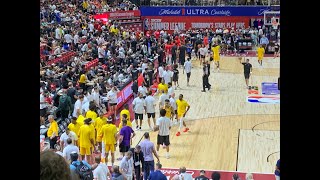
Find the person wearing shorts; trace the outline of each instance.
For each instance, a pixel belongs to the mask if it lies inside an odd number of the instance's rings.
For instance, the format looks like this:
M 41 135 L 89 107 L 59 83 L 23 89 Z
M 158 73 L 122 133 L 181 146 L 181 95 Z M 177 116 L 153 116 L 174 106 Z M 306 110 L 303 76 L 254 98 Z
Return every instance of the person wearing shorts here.
M 94 139 L 92 131 L 91 133 L 92 129 L 90 128 L 90 124 L 92 120 L 91 118 L 88 118 L 84 120 L 84 125 L 81 126 L 78 133 L 78 136 L 80 144 L 80 154 L 82 159 L 85 159 L 86 156 L 88 162 L 90 163 L 91 161 L 91 156 L 92 152 L 91 151 L 91 147 L 94 143 Z
M 123 127 L 121 129 L 119 133 L 120 137 L 119 138 L 119 145 L 120 153 L 121 153 L 123 157 L 127 151 L 128 152 L 130 148 L 131 140 L 135 135 L 135 133 L 132 129 L 131 127 L 127 126 L 127 120 L 123 120 L 122 123 Z
M 216 66 L 218 73 L 220 69 L 219 70 L 220 65 L 219 67 L 220 55 L 220 46 L 216 44 L 214 44 L 212 48 L 213 58 L 215 66 L 213 66 L 213 70 L 215 67 Z
M 179 99 L 176 100 L 177 108 L 177 114 L 179 115 L 177 115 L 179 122 L 180 120 L 179 130 L 176 134 L 176 136 L 180 136 L 180 131 L 182 127 L 182 125 L 186 128 L 182 131 L 185 132 L 187 132 L 189 129 L 186 125 L 183 119 L 188 111 L 189 111 L 190 107 L 190 105 L 183 99 L 183 95 L 181 93 L 179 96 Z
M 139 92 L 138 95 L 139 96 L 135 98 L 132 103 L 133 104 L 133 108 L 135 115 L 135 121 L 137 125 L 136 128 L 136 130 L 141 130 L 142 123 L 143 117 L 143 115 L 146 110 L 146 104 L 144 99 L 143 98 L 143 94 Z M 140 126 L 139 128 L 138 119 L 140 120 Z
M 154 128 L 154 131 L 160 131 L 158 132 L 157 141 L 157 148 L 156 146 L 157 151 L 159 151 L 160 145 L 164 145 L 162 146 L 166 148 L 166 158 L 168 159 L 170 158 L 169 151 L 170 140 L 169 136 L 171 127 L 171 122 L 169 118 L 164 115 L 166 115 L 166 111 L 165 109 L 161 109 L 160 112 L 160 116 L 157 120 L 156 125 Z
M 152 127 L 155 126 L 156 122 L 155 121 L 155 111 L 156 101 L 154 97 L 152 95 L 152 91 L 150 91 L 149 90 L 148 95 L 145 99 L 146 108 L 148 123 L 150 129 L 152 129 Z M 152 117 L 153 123 L 153 126 L 152 125 L 151 127 L 150 120 L 151 116 Z
M 247 89 L 249 85 L 248 86 L 249 82 L 249 79 L 252 72 L 252 66 L 249 62 L 249 59 L 247 59 L 246 62 L 239 61 L 241 62 L 244 67 L 244 74 L 246 85 Z
M 98 137 L 101 138 L 102 142 L 104 143 L 105 151 L 105 162 L 107 165 L 108 161 L 108 157 L 110 151 L 111 154 L 111 162 L 113 166 L 115 158 L 114 153 L 117 133 L 117 129 L 115 125 L 113 124 L 112 123 L 112 118 L 108 118 L 107 120 L 107 124 L 103 125 L 98 133 Z

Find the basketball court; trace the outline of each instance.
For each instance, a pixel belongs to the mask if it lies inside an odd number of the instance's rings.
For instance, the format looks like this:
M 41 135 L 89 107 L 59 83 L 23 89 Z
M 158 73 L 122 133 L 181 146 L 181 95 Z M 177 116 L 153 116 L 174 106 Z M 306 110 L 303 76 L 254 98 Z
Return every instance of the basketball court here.
M 202 88 L 202 68 L 196 60 L 192 61 L 193 66 L 190 81 L 190 86 L 186 87 L 186 74 L 182 74 L 182 69 L 179 69 L 179 83 L 181 88 L 175 89 L 176 99 L 179 94 L 183 94 L 185 100 L 192 106 L 186 116 L 186 123 L 190 130 L 188 133 L 182 133 L 180 137 L 174 136 L 178 129 L 178 125 L 172 127 L 170 135 L 170 159 L 165 159 L 165 149 L 160 149 L 159 153 L 161 162 L 164 167 L 179 167 L 184 166 L 188 168 L 251 172 L 268 173 L 273 173 L 276 162 L 280 157 L 280 104 L 247 103 L 248 91 L 246 88 L 243 72 L 243 66 L 237 57 L 221 57 L 220 64 L 220 73 L 212 72 L 213 62 L 211 62 L 211 74 L 208 80 L 212 86 L 212 90 L 205 92 L 201 92 Z M 261 82 L 276 82 L 279 76 L 280 58 L 265 57 L 263 61 L 263 68 L 259 67 L 256 57 L 249 57 L 251 63 L 253 67 L 253 73 L 249 82 L 250 85 L 258 86 L 258 91 L 261 96 Z M 141 131 L 136 131 L 136 137 L 134 137 L 132 146 L 136 145 L 148 128 L 145 115 Z M 157 132 L 150 132 L 151 141 L 156 143 Z M 116 158 L 120 156 L 117 148 Z M 157 118 L 160 112 L 156 112 Z M 137 126 L 133 121 L 133 127 Z

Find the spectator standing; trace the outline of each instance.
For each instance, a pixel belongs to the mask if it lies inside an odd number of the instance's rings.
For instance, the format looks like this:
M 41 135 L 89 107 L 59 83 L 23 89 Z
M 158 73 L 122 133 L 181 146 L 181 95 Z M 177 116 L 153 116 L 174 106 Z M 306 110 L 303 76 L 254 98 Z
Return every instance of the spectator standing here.
M 93 176 L 95 180 L 107 180 L 109 176 L 111 180 L 112 179 L 111 175 L 107 166 L 105 163 L 101 162 L 101 158 L 100 156 L 96 156 L 95 158 L 95 162 L 99 165 L 94 169 L 93 174 Z
M 127 151 L 125 155 L 122 159 L 120 163 L 120 172 L 125 175 L 126 179 L 128 180 L 132 180 L 133 178 L 133 162 L 132 153 L 131 151 Z
M 148 179 L 151 180 L 167 180 L 167 178 L 161 171 L 162 165 L 160 163 L 156 163 L 156 167 L 155 171 L 151 173 Z
M 66 160 L 68 163 L 71 159 L 70 154 L 73 152 L 77 152 L 75 153 L 79 154 L 79 148 L 73 144 L 72 145 L 72 140 L 73 139 L 69 138 L 67 140 L 67 146 L 65 146 L 65 149 L 64 147 L 62 154 L 63 152 L 63 156 Z
M 54 120 L 53 115 L 49 115 L 48 118 L 48 119 L 50 123 L 50 125 L 47 132 L 47 137 L 49 137 L 50 147 L 50 149 L 54 149 L 55 144 L 56 145 L 58 133 L 58 125 L 56 121 Z
M 208 180 L 210 179 L 205 176 L 205 171 L 204 170 L 200 170 L 200 176 L 196 177 L 195 180 Z
M 135 179 L 138 180 L 142 180 L 143 173 L 144 167 L 144 158 L 142 150 L 141 152 L 141 148 L 138 144 L 135 148 L 130 148 L 129 152 L 130 151 L 132 152 L 135 174 Z

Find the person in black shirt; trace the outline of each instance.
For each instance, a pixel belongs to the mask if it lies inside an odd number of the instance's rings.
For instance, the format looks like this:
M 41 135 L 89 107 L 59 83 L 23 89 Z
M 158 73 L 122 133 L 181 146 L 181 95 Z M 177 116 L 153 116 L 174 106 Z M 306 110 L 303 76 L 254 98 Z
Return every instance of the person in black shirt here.
M 75 109 L 74 108 L 74 105 L 77 100 L 78 96 L 77 98 L 77 92 L 75 88 L 73 87 L 73 83 L 71 82 L 69 82 L 68 85 L 67 95 L 71 98 L 71 110 Z
M 185 61 L 185 57 L 187 49 L 185 45 L 183 43 L 179 48 L 179 61 L 181 66 L 184 66 Z M 191 54 L 190 55 L 191 57 Z
M 249 62 L 249 59 L 246 59 L 246 62 L 241 61 L 239 62 L 243 65 L 244 69 L 244 72 L 245 80 L 247 88 L 248 88 L 248 86 L 249 78 L 252 73 L 252 66 Z M 242 58 L 241 59 L 242 61 Z
M 139 71 L 137 69 L 135 65 L 134 67 L 131 71 L 132 78 L 133 80 L 137 80 L 138 79 L 138 75 Z
M 177 48 L 178 50 L 177 44 L 174 44 L 174 47 L 173 45 L 171 49 L 172 57 L 172 61 L 171 61 L 174 65 L 176 62 L 177 56 L 177 52 L 176 54 Z
M 131 87 L 133 92 L 134 98 L 136 98 L 138 93 L 138 85 L 137 80 L 136 78 L 133 82 L 132 87 Z
M 132 152 L 132 154 L 133 160 L 136 180 L 142 180 L 143 178 L 142 179 L 144 167 L 144 156 L 142 150 L 141 152 L 141 148 L 138 144 L 135 148 L 131 148 L 128 150 Z M 142 165 L 142 169 L 141 167 Z
M 164 58 L 165 54 L 162 47 L 160 46 L 157 53 L 158 53 L 159 56 L 158 57 L 159 66 L 161 66 L 163 63 Z
M 202 92 L 206 92 L 205 89 L 205 88 L 209 88 L 207 89 L 210 90 L 211 86 L 209 83 L 208 79 L 210 70 L 209 67 L 208 67 L 206 62 L 204 62 L 203 65 L 203 74 L 202 78 L 203 82 L 203 88 Z
M 195 180 L 208 180 L 210 179 L 205 176 L 205 171 L 204 170 L 200 170 L 200 176 L 196 177 Z
M 178 78 L 179 80 L 179 72 L 178 68 L 177 70 L 178 66 L 177 64 L 174 64 L 173 68 L 172 72 L 173 70 L 173 75 L 172 79 L 174 83 L 175 88 L 176 90 L 178 86 L 179 88 Z

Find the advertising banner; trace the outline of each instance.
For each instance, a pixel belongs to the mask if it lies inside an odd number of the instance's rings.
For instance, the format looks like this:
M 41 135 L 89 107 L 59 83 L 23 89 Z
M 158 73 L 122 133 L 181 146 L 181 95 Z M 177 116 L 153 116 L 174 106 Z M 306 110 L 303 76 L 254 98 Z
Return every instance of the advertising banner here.
M 130 18 L 136 17 L 140 17 L 141 13 L 140 14 L 140 10 L 132 10 L 128 11 L 122 11 L 108 12 L 100 14 L 95 15 L 95 18 L 99 16 L 102 16 L 106 18 L 113 19 Z
M 267 95 L 276 95 L 280 94 L 280 92 L 278 88 L 278 83 L 268 82 L 263 82 L 261 86 L 262 86 L 262 94 Z
M 216 16 L 220 17 L 227 16 L 227 17 L 234 16 L 263 16 L 264 11 L 266 11 L 270 10 L 270 7 L 266 6 L 249 6 L 237 7 L 233 6 L 229 7 L 225 6 L 226 7 L 142 7 L 140 8 L 141 14 L 141 16 L 185 16 L 189 17 L 196 16 Z
M 190 29 L 190 28 L 195 29 L 205 29 L 228 28 L 235 28 L 235 29 L 247 27 L 249 26 L 249 23 L 250 17 L 215 17 L 211 16 L 199 17 L 169 17 L 153 16 L 149 16 L 147 17 L 143 17 L 144 27 L 144 31 L 148 30 L 152 31 L 157 30 L 165 30 L 170 32 L 175 30 L 178 25 L 178 29 L 184 31 Z
M 130 82 L 127 86 L 120 91 L 118 92 L 117 96 L 118 100 L 117 109 L 118 109 L 124 105 L 133 94 L 131 87 L 132 86 L 132 82 Z

